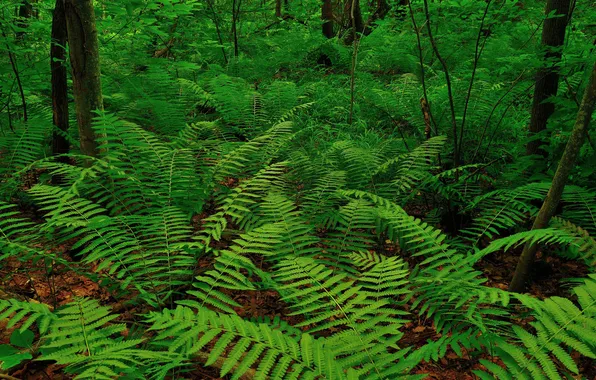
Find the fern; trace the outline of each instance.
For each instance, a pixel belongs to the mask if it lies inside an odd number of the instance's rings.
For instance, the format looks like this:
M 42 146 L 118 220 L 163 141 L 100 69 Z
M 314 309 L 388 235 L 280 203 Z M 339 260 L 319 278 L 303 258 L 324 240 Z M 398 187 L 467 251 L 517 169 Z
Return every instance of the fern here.
M 153 325 L 151 329 L 158 333 L 153 342 L 161 346 L 166 345 L 169 353 L 177 353 L 187 360 L 197 355 L 208 365 L 219 364 L 221 377 L 233 371 L 232 379 L 237 379 L 250 370 L 253 377 L 262 379 L 275 376 L 274 378 L 314 378 L 318 376 L 325 378 L 345 378 L 334 359 L 334 351 L 322 339 L 317 340 L 304 333 L 297 339 L 288 336 L 264 324 L 258 324 L 246 321 L 237 316 L 221 314 L 202 308 L 195 314 L 189 308 L 179 307 L 174 310 L 166 309 L 160 313 L 152 312 L 146 320 Z M 203 355 L 204 350 L 209 350 Z
M 496 348 L 497 353 L 506 365 L 509 373 L 490 364 L 485 360 L 481 360 L 496 377 L 502 379 L 518 378 L 523 379 L 562 379 L 557 363 L 561 364 L 564 369 L 576 374 L 578 370 L 576 363 L 570 355 L 568 350 L 572 349 L 591 359 L 596 359 L 596 325 L 593 320 L 596 313 L 596 277 L 592 275 L 581 285 L 576 287 L 572 290 L 578 298 L 578 305 L 567 299 L 559 297 L 551 297 L 541 301 L 519 294 L 518 299 L 526 306 L 530 308 L 535 321 L 530 323 L 535 331 L 528 331 L 518 326 L 512 327 L 518 340 L 517 344 L 502 341 Z

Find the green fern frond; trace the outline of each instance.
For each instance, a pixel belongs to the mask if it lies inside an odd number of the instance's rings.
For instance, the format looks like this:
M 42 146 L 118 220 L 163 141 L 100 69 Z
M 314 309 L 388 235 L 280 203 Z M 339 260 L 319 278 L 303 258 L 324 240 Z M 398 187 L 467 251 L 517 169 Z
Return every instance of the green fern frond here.
M 0 321 L 7 320 L 6 328 L 9 329 L 22 322 L 22 325 L 19 327 L 20 331 L 24 331 L 34 324 L 36 323 L 41 334 L 45 334 L 53 323 L 57 318 L 46 305 L 34 302 L 24 302 L 13 299 L 7 300 L 0 299 Z
M 591 359 L 596 359 L 596 325 L 595 321 L 596 313 L 596 275 L 590 275 L 583 284 L 573 289 L 578 298 L 578 306 L 566 298 L 552 297 L 539 301 L 527 295 L 520 295 L 516 296 L 525 306 L 529 307 L 535 320 L 530 323 L 534 330 L 530 332 L 519 326 L 512 327 L 519 342 L 502 342 L 496 346 L 497 353 L 503 360 L 513 378 L 528 378 L 561 379 L 561 369 L 577 374 L 579 370 L 575 362 L 569 353 L 570 348 Z M 493 366 L 486 366 L 499 379 L 511 378 L 503 371 Z
M 253 291 L 255 287 L 250 280 L 241 270 L 253 272 L 256 269 L 248 259 L 244 259 L 230 251 L 221 251 L 215 262 L 214 268 L 197 277 L 193 284 L 194 290 L 187 291 L 188 294 L 198 299 L 198 301 L 192 300 L 182 300 L 177 302 L 178 304 L 199 309 L 208 305 L 229 314 L 235 313 L 233 307 L 240 307 L 241 305 L 232 299 L 226 292 L 232 290 Z
M 169 353 L 178 353 L 190 359 L 194 356 L 198 356 L 208 365 L 215 365 L 220 368 L 220 376 L 232 373 L 232 379 L 238 379 L 249 370 L 255 378 L 267 378 L 275 375 L 279 378 L 345 378 L 334 357 L 333 352 L 322 339 L 316 340 L 307 334 L 302 334 L 298 341 L 264 324 L 258 324 L 246 321 L 237 316 L 220 314 L 201 307 L 195 315 L 189 308 L 179 307 L 173 310 L 164 309 L 161 313 L 151 312 L 146 320 L 152 324 L 151 330 L 158 332 L 152 343 L 167 347 Z

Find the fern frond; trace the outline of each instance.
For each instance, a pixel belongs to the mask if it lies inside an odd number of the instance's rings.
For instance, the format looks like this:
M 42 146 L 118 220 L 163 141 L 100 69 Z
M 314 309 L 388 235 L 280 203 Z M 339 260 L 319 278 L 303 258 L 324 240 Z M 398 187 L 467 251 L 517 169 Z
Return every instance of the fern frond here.
M 497 352 L 501 358 L 509 357 L 513 360 L 504 360 L 509 373 L 515 378 L 539 378 L 562 379 L 559 363 L 568 371 L 577 374 L 579 370 L 575 362 L 570 355 L 568 350 L 572 349 L 591 359 L 596 359 L 596 296 L 596 275 L 590 275 L 583 284 L 573 289 L 578 298 L 578 306 L 566 298 L 552 297 L 539 301 L 527 295 L 520 295 L 516 296 L 525 306 L 529 307 L 535 320 L 530 324 L 535 331 L 530 332 L 519 326 L 514 326 L 514 331 L 518 339 L 517 343 L 501 342 L 496 348 Z M 492 366 L 486 367 L 500 378 L 507 378 L 502 371 Z
M 158 332 L 153 342 L 161 346 L 167 346 L 170 353 L 177 353 L 188 358 L 199 355 L 207 365 L 218 365 L 221 377 L 233 372 L 232 378 L 237 379 L 251 369 L 257 378 L 266 378 L 275 374 L 280 378 L 314 378 L 318 376 L 325 378 L 345 378 L 340 367 L 335 361 L 333 352 L 322 339 L 315 340 L 309 334 L 302 334 L 298 341 L 264 324 L 258 324 L 243 320 L 239 316 L 220 314 L 201 307 L 195 315 L 189 308 L 179 307 L 174 310 L 165 309 L 161 313 L 151 312 L 146 320 L 152 324 L 151 330 Z

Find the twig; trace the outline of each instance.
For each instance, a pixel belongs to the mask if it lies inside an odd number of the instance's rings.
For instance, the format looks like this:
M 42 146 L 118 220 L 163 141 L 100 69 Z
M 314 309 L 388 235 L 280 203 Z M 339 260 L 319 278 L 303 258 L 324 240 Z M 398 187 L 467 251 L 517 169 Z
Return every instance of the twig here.
M 423 52 L 420 35 L 420 30 L 417 25 L 414 15 L 413 9 L 410 1 L 407 1 L 408 5 L 412 23 L 416 34 L 419 60 L 420 67 L 421 73 L 421 83 L 423 91 L 423 96 L 425 101 L 428 108 L 428 112 L 431 120 L 434 127 L 434 131 L 435 135 L 438 135 L 438 128 L 431 110 L 430 103 L 428 99 L 426 83 L 425 78 L 425 73 L 423 56 Z
M 483 34 L 485 20 L 488 13 L 489 8 L 493 0 L 488 0 L 482 17 L 480 26 L 478 32 L 477 38 L 475 46 L 475 50 L 473 66 L 472 73 L 466 97 L 464 107 L 461 126 L 460 130 L 458 150 L 462 149 L 463 141 L 463 136 L 465 132 L 465 126 L 466 118 L 472 91 L 479 60 L 483 49 L 487 39 L 488 39 L 488 32 L 485 37 L 483 45 L 480 51 L 480 41 Z
M 16 61 L 9 47 L 8 43 L 6 43 L 6 46 L 10 62 L 17 81 L 20 92 L 22 102 L 23 112 L 23 118 L 25 122 L 28 120 L 27 107 L 26 101 L 23 88 L 20 77 Z M 3 28 L 1 28 L 2 36 L 7 40 L 8 38 Z
M 505 98 L 521 81 L 525 72 L 524 70 L 513 83 L 510 87 L 499 99 L 493 106 L 485 123 L 480 139 L 478 143 L 474 154 L 471 161 L 473 163 L 479 151 L 481 145 L 483 141 L 491 121 L 493 115 L 497 108 Z M 526 89 L 526 91 L 530 89 L 534 86 L 533 82 L 532 85 Z
M 453 159 L 455 168 L 459 166 L 459 158 L 458 140 L 457 136 L 458 132 L 458 128 L 455 113 L 454 99 L 453 96 L 450 76 L 446 62 L 440 54 L 435 40 L 433 36 L 430 19 L 428 0 L 423 0 L 427 27 L 427 32 L 428 32 L 430 41 L 436 56 L 443 68 L 447 86 L 451 117 L 452 127 L 453 131 L 454 151 Z
M 220 43 L 223 56 L 225 64 L 227 65 L 228 64 L 228 60 L 224 45 L 223 44 L 223 40 L 221 34 L 218 17 L 213 5 L 212 0 L 207 0 L 207 3 L 213 15 L 213 20 L 218 38 L 219 43 Z
M 21 380 L 17 378 L 9 375 L 0 373 L 0 379 L 13 380 Z
M 150 3 L 148 1 L 144 8 L 140 11 L 138 16 L 137 17 L 132 19 L 127 22 L 112 36 L 104 42 L 101 42 L 102 46 L 108 43 L 114 39 L 115 37 L 119 36 L 122 31 L 128 26 L 136 19 L 136 21 L 139 21 L 144 12 L 148 7 Z
M 355 2 L 360 0 L 352 0 L 351 10 L 350 14 L 352 26 L 353 50 L 351 66 L 350 79 L 350 103 L 348 124 L 352 125 L 353 121 L 353 112 L 355 96 L 355 71 L 356 67 L 358 50 L 359 46 L 359 40 L 355 24 L 355 19 L 354 10 Z

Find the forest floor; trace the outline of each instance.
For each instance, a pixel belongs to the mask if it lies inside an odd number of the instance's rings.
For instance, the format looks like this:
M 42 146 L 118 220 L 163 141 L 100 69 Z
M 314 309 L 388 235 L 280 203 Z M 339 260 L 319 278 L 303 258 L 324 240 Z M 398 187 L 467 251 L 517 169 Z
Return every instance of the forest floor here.
M 126 305 L 132 294 L 117 300 L 88 275 L 89 267 L 73 260 L 71 249 L 77 240 L 70 240 L 47 251 L 58 259 L 52 265 L 40 260 L 34 263 L 30 261 L 21 262 L 14 258 L 8 258 L 0 269 L 0 289 L 12 295 L 43 303 L 53 308 L 69 303 L 76 297 L 95 298 L 121 316 L 116 320 L 125 323 L 136 319 L 135 315 L 143 314 L 149 311 Z M 539 252 L 528 293 L 540 299 L 553 296 L 568 297 L 565 279 L 585 278 L 589 272 L 588 267 L 581 262 L 550 255 L 546 256 Z M 302 322 L 302 316 L 291 316 L 286 304 L 277 291 L 237 291 L 229 294 L 241 307 L 236 309 L 237 314 L 246 319 L 273 318 L 278 317 L 292 325 Z M 458 380 L 478 379 L 472 371 L 484 369 L 479 359 L 494 360 L 488 355 L 472 357 L 462 347 L 462 356 L 458 356 L 451 348 L 438 362 L 423 362 L 413 369 L 412 374 L 425 374 L 427 379 Z M 506 290 L 515 268 L 522 247 L 504 252 L 498 252 L 487 256 L 476 265 L 476 269 L 483 273 L 487 281 L 484 285 Z M 400 346 L 418 348 L 429 342 L 438 340 L 441 336 L 435 329 L 432 320 L 415 317 L 402 326 Z M 11 376 L 24 380 L 57 379 L 72 379 L 70 375 L 64 373 L 62 366 L 48 363 L 31 361 L 25 363 Z M 218 369 L 198 365 L 192 372 L 183 377 L 192 379 L 229 379 L 219 377 Z M 596 367 L 587 360 L 581 360 L 577 363 L 581 373 L 588 379 L 596 379 Z M 399 254 L 399 247 L 388 239 L 377 250 L 389 256 Z M 8 344 L 14 327 L 9 329 L 0 322 L 0 344 Z M 206 257 L 199 262 L 198 270 L 207 269 L 213 265 L 212 257 Z M 208 213 L 193 216 L 192 222 L 196 230 L 201 230 L 201 222 Z M 35 221 L 41 217 L 33 210 L 23 210 L 21 216 Z M 513 322 L 525 326 L 532 321 L 520 317 L 513 318 Z M 223 241 L 214 243 L 216 249 L 224 249 L 230 242 Z M 418 258 L 404 257 L 411 267 L 417 264 Z M 263 264 L 258 257 L 254 257 L 253 262 Z M 68 265 L 56 264 L 60 260 Z
M 113 298 L 94 281 L 76 270 L 78 263 L 73 261 L 69 254 L 69 246 L 75 242 L 68 242 L 54 249 L 52 253 L 71 263 L 73 269 L 68 269 L 63 265 L 55 265 L 51 268 L 46 267 L 45 263 L 20 262 L 15 259 L 8 260 L 0 270 L 0 279 L 8 279 L 0 281 L 0 288 L 11 294 L 20 295 L 54 307 L 68 303 L 75 297 L 89 297 L 101 300 L 104 305 L 113 307 L 120 314 L 120 321 L 132 320 L 134 315 L 144 311 L 124 307 L 122 301 Z M 533 284 L 528 291 L 539 299 L 552 296 L 565 296 L 565 287 L 559 286 L 564 279 L 585 277 L 588 272 L 587 267 L 581 263 L 552 256 L 542 258 L 537 266 L 538 270 L 533 273 Z M 243 291 L 231 295 L 242 307 L 236 310 L 239 315 L 245 318 L 273 318 L 278 316 L 292 324 L 300 323 L 299 317 L 287 317 L 288 309 L 276 291 L 259 291 L 249 292 Z M 461 358 L 451 350 L 438 362 L 422 362 L 412 373 L 425 374 L 431 379 L 477 379 L 472 371 L 484 368 L 479 362 L 480 357 L 471 358 L 464 350 Z M 506 253 L 497 253 L 487 257 L 477 264 L 477 269 L 485 274 L 488 280 L 485 285 L 502 289 L 506 289 L 516 265 L 519 252 L 512 250 Z M 436 341 L 441 336 L 435 331 L 432 321 L 415 318 L 403 326 L 404 337 L 399 341 L 405 346 L 421 347 L 429 341 Z M 35 361 L 26 364 L 12 375 L 23 380 L 51 379 L 70 379 L 69 375 L 63 373 L 61 366 Z M 198 367 L 185 378 L 208 379 L 220 379 L 217 369 Z M 580 371 L 588 378 L 596 378 L 596 371 L 589 362 L 580 363 Z M 0 344 L 7 344 L 12 330 L 0 325 Z M 200 262 L 200 267 L 206 268 L 212 264 L 208 258 Z M 389 244 L 384 248 L 388 253 L 399 248 Z M 526 324 L 530 321 L 519 319 L 517 323 Z

